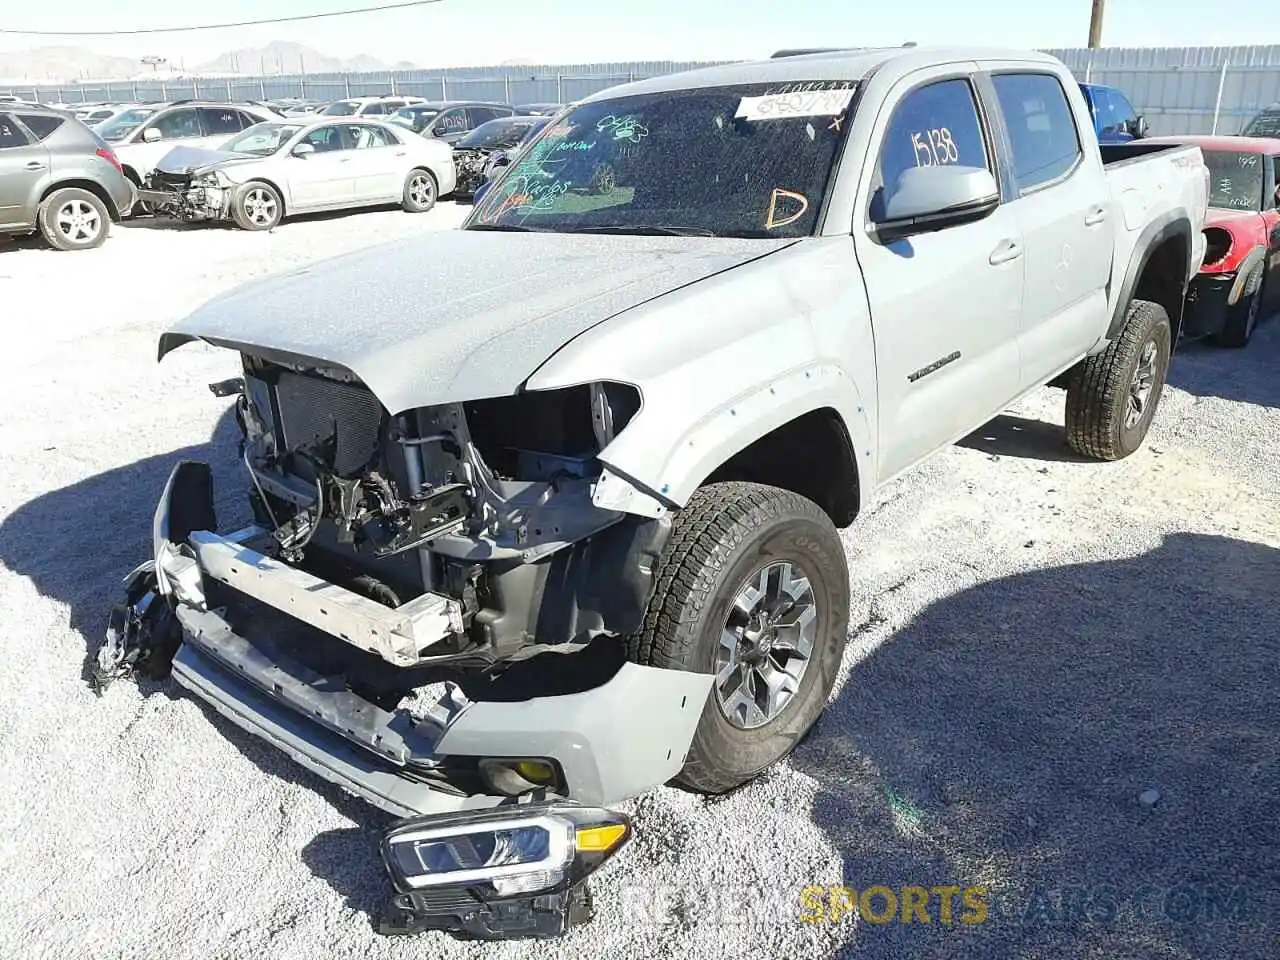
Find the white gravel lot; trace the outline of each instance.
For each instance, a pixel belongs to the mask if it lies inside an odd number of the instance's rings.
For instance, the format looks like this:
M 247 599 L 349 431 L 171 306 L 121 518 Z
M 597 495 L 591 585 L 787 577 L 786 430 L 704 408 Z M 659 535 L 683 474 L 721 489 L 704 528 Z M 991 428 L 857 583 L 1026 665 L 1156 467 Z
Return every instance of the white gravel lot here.
M 174 459 L 190 455 L 217 462 L 221 514 L 236 511 L 242 498 L 225 402 L 204 385 L 237 372 L 233 356 L 190 346 L 155 364 L 157 333 L 208 297 L 251 278 L 370 244 L 457 225 L 465 211 L 447 203 L 425 216 L 378 212 L 289 223 L 271 234 L 126 225 L 99 251 L 71 254 L 0 243 L 0 306 L 6 347 L 0 420 L 0 957 L 549 957 L 1039 957 L 1275 957 L 1280 939 L 1280 709 L 1280 321 L 1266 325 L 1243 353 L 1192 345 L 1179 355 L 1150 443 L 1129 461 L 1106 465 L 1073 462 L 1060 439 L 1062 393 L 1043 389 L 974 436 L 883 491 L 845 537 L 853 580 L 855 628 L 838 691 L 821 722 L 788 762 L 735 794 L 711 801 L 668 788 L 633 803 L 638 839 L 594 881 L 599 918 L 562 941 L 483 946 L 436 935 L 385 940 L 371 928 L 390 891 L 375 851 L 386 817 L 300 769 L 171 687 L 118 683 L 99 701 L 84 683 L 85 658 L 97 647 L 120 577 L 147 553 L 150 511 Z M 801 923 L 800 890 L 808 885 L 986 885 L 987 922 L 943 925 L 935 897 L 929 923 Z M 1152 787 L 1161 793 L 1153 808 L 1137 799 Z M 1228 901 L 1230 917 L 1210 909 L 1215 896 Z

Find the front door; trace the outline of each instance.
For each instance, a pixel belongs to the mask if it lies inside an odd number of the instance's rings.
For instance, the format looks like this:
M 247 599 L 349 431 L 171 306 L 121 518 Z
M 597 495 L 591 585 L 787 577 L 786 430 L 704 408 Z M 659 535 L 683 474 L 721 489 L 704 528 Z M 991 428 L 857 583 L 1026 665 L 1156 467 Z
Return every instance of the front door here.
M 1016 394 L 1019 380 L 1018 321 L 1023 290 L 1022 238 L 1014 214 L 1003 204 L 983 220 L 885 243 L 859 224 L 853 235 L 871 310 L 878 372 L 878 482 L 888 480 L 947 443 L 958 439 L 996 415 Z M 972 79 L 945 67 L 923 71 L 903 80 L 889 96 L 896 104 L 888 120 L 879 119 L 870 143 L 878 164 L 858 206 L 873 224 L 904 171 L 918 165 L 955 164 L 985 168 L 997 174 L 991 138 L 979 116 Z
M 350 149 L 354 139 L 346 134 L 351 125 L 334 124 L 316 128 L 302 138 L 300 142 L 310 144 L 315 151 L 304 156 L 291 156 L 288 179 L 291 199 L 291 212 L 297 212 L 341 206 L 351 203 L 356 188 L 352 164 L 354 150 Z
M 0 227 L 33 225 L 35 213 L 31 206 L 31 201 L 42 179 L 48 177 L 50 160 L 46 148 L 38 142 L 33 142 L 9 114 L 0 112 Z

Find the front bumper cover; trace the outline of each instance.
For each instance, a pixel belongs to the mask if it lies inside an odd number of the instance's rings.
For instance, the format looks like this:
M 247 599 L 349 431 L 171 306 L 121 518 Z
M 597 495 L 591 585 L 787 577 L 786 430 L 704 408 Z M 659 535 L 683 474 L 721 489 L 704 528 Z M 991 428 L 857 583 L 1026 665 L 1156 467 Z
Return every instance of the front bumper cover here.
M 350 691 L 340 676 L 324 676 L 275 647 L 270 634 L 282 622 L 315 627 L 308 603 L 333 603 L 324 581 L 297 582 L 298 570 L 246 551 L 244 544 L 263 532 L 252 527 L 224 537 L 217 534 L 209 465 L 187 460 L 174 467 L 155 514 L 153 526 L 155 589 L 180 624 L 182 640 L 171 665 L 176 683 L 244 730 L 272 744 L 308 770 L 403 820 L 388 831 L 388 837 L 408 824 L 425 825 L 483 822 L 504 810 L 517 819 L 536 816 L 548 803 L 600 809 L 667 783 L 682 766 L 712 683 L 712 676 L 625 663 L 603 683 L 580 692 L 515 700 L 471 700 L 450 683 L 436 703 L 412 716 L 402 710 L 388 711 Z M 555 887 L 514 896 L 484 898 L 465 885 L 445 885 L 430 891 L 406 888 L 392 870 L 397 887 L 391 916 L 379 929 L 387 934 L 439 929 L 485 938 L 555 936 L 592 916 L 582 869 Z M 451 762 L 514 757 L 547 758 L 562 772 L 558 784 L 518 798 L 459 787 L 447 781 Z M 226 607 L 206 602 L 206 579 L 219 581 L 215 592 L 247 585 L 248 602 L 263 604 L 264 616 L 248 618 L 244 635 L 233 626 Z M 384 614 L 404 618 L 404 612 L 383 607 Z

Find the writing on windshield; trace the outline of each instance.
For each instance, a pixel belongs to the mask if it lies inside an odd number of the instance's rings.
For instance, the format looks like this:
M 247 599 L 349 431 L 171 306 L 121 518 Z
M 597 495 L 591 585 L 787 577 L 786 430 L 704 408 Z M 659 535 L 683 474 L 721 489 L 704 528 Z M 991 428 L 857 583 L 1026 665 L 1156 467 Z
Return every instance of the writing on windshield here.
M 811 234 L 848 124 L 843 122 L 851 108 L 854 82 L 822 82 L 779 84 L 744 84 L 665 92 L 586 102 L 568 112 L 542 131 L 481 201 L 467 226 L 564 231 L 648 228 L 724 236 L 793 237 Z

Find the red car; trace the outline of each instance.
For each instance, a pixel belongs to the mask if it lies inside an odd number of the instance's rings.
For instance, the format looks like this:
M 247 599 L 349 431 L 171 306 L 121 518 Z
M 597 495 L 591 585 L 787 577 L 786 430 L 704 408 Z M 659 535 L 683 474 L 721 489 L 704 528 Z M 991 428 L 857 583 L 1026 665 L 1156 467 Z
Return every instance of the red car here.
M 1199 146 L 1210 172 L 1210 207 L 1204 230 L 1208 242 L 1203 266 L 1188 291 L 1184 335 L 1211 337 L 1224 345 L 1242 347 L 1247 343 L 1257 323 L 1272 313 L 1280 301 L 1280 277 L 1276 276 L 1280 253 L 1280 139 L 1231 136 L 1150 137 L 1145 143 L 1178 143 Z

